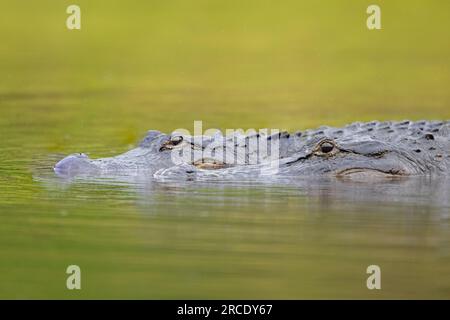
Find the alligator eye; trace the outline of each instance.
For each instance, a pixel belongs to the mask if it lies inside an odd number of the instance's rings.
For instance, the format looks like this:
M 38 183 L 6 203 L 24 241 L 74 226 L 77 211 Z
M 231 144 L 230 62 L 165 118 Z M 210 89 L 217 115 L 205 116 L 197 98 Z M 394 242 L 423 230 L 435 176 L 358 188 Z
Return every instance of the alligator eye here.
M 317 156 L 331 156 L 337 153 L 339 150 L 336 146 L 334 142 L 329 140 L 325 140 L 320 143 L 319 144 L 316 148 L 314 152 Z
M 320 151 L 325 154 L 328 153 L 332 152 L 335 146 L 333 146 L 335 145 L 329 142 L 325 142 L 320 145 Z
M 174 147 L 175 146 L 182 142 L 183 141 L 183 137 L 181 136 L 174 136 L 176 137 L 172 137 L 171 139 L 171 143 Z
M 178 145 L 183 141 L 183 137 L 181 136 L 175 136 L 170 139 L 170 140 L 163 143 L 159 150 L 160 152 L 173 149 L 173 147 Z

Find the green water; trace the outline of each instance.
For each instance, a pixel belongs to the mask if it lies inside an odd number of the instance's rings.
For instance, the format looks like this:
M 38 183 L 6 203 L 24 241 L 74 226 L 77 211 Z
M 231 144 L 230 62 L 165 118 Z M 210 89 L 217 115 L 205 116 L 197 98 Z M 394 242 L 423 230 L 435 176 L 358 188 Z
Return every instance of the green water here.
M 156 183 L 151 181 L 105 180 L 65 182 L 54 178 L 51 165 L 69 153 L 84 152 L 93 157 L 114 155 L 129 149 L 149 129 L 168 131 L 178 128 L 192 129 L 194 120 L 202 120 L 205 128 L 275 128 L 292 130 L 376 119 L 450 119 L 450 43 L 448 39 L 450 3 L 446 1 L 378 1 L 382 9 L 382 31 L 369 31 L 365 26 L 367 1 L 218 1 L 77 1 L 82 11 L 82 30 L 70 31 L 65 28 L 66 8 L 72 2 L 53 0 L 26 3 L 1 1 L 0 21 L 0 298 L 450 298 L 450 252 L 448 182 L 392 183 L 368 186 L 329 181 L 310 185 Z M 82 291 L 67 291 L 65 268 L 74 263 L 82 269 Z M 382 269 L 382 290 L 366 289 L 366 268 L 373 263 Z

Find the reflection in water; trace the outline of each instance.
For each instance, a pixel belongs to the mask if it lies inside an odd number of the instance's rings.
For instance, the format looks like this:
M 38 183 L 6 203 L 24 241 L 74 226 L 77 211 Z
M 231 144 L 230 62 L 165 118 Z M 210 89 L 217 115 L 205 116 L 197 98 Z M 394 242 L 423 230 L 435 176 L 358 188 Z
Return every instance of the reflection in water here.
M 20 186 L 11 185 L 0 197 L 1 214 L 0 239 L 2 297 L 69 297 L 70 293 L 60 284 L 65 282 L 64 268 L 71 263 L 80 265 L 86 276 L 86 284 L 79 297 L 87 298 L 375 298 L 450 297 L 450 281 L 447 274 L 450 264 L 449 219 L 449 181 L 445 179 L 413 178 L 368 183 L 345 181 L 332 178 L 248 181 L 156 181 L 147 176 L 81 177 L 67 181 L 56 176 L 51 169 L 55 159 L 46 159 L 32 164 L 32 181 L 23 180 Z M 382 271 L 382 290 L 378 292 L 369 291 L 365 286 L 367 265 L 379 264 Z
M 445 215 L 449 212 L 450 202 L 450 180 L 446 177 L 434 177 L 420 176 L 379 179 L 364 181 L 355 181 L 333 177 L 313 177 L 309 176 L 301 177 L 266 177 L 255 179 L 238 180 L 234 179 L 225 180 L 215 179 L 200 181 L 191 181 L 182 179 L 162 180 L 155 180 L 151 174 L 130 174 L 125 173 L 112 175 L 92 176 L 63 177 L 57 176 L 47 167 L 35 174 L 34 179 L 42 183 L 49 189 L 62 188 L 62 189 L 81 188 L 89 191 L 89 184 L 106 189 L 113 188 L 134 195 L 139 203 L 152 204 L 154 197 L 163 194 L 170 196 L 185 196 L 193 198 L 202 196 L 203 192 L 207 189 L 207 196 L 220 203 L 220 199 L 231 190 L 242 193 L 241 200 L 245 199 L 246 190 L 256 190 L 265 197 L 272 198 L 271 194 L 277 196 L 281 194 L 291 197 L 318 198 L 318 206 L 344 206 L 346 201 L 361 206 L 375 206 L 379 204 L 401 206 L 421 206 L 438 211 Z

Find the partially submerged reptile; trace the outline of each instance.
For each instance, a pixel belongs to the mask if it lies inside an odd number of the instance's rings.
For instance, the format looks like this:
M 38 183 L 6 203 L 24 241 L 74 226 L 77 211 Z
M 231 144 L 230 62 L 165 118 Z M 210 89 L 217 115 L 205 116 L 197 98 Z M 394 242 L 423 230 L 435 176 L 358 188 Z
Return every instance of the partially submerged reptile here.
M 356 177 L 360 178 L 420 175 L 450 175 L 450 121 L 420 121 L 382 122 L 374 121 L 365 123 L 353 123 L 342 128 L 326 127 L 294 133 L 282 132 L 268 135 L 260 133 L 206 136 L 195 137 L 178 133 L 166 134 L 153 130 L 148 132 L 146 136 L 135 149 L 114 157 L 98 159 L 91 159 L 83 154 L 73 154 L 58 162 L 53 169 L 58 175 L 75 176 L 73 175 L 150 174 L 157 178 L 169 177 L 174 178 L 253 178 L 263 176 L 314 176 L 333 175 L 341 177 Z

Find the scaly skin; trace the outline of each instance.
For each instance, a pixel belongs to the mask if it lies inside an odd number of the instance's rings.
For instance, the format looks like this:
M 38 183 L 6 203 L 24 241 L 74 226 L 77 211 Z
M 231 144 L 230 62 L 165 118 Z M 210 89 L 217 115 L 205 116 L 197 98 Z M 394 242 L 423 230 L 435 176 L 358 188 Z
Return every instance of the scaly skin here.
M 283 132 L 272 135 L 257 134 L 207 137 L 195 137 L 174 133 L 169 135 L 156 131 L 150 131 L 135 149 L 114 157 L 93 160 L 82 154 L 76 154 L 66 157 L 55 165 L 55 173 L 66 176 L 118 174 L 122 175 L 149 174 L 156 178 L 192 179 L 197 178 L 249 178 L 273 176 L 318 176 L 329 175 L 358 178 L 421 175 L 450 175 L 450 121 L 424 121 L 380 122 L 374 121 L 366 123 L 354 123 L 341 128 L 323 127 L 313 130 L 291 133 Z M 262 151 L 262 146 L 267 146 L 271 152 L 267 155 Z M 183 160 L 178 156 L 181 152 L 184 156 Z

